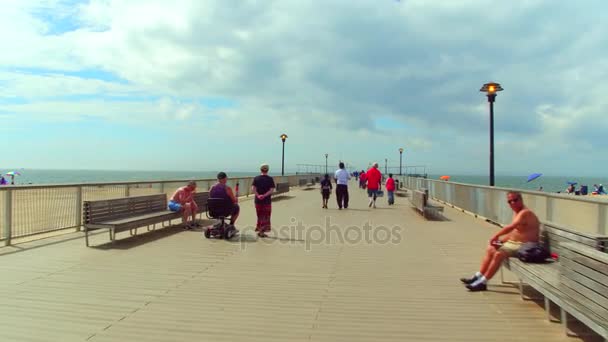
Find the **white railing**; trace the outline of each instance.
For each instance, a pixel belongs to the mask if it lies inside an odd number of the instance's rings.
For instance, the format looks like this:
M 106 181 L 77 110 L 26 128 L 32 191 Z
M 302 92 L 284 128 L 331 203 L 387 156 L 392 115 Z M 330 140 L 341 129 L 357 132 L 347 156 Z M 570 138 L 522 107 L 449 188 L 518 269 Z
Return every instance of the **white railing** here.
M 71 184 L 12 186 L 0 186 L 0 241 L 4 241 L 4 245 L 10 245 L 13 238 L 19 238 L 73 228 L 77 230 L 81 230 L 82 220 L 82 201 L 166 193 L 169 197 L 179 187 L 184 185 L 190 180 L 172 180 L 168 181 L 147 181 Z M 228 184 L 234 189 L 237 183 L 239 184 L 239 196 L 249 196 L 253 177 L 230 178 Z M 298 186 L 300 178 L 309 180 L 321 176 L 317 174 L 301 174 L 285 176 L 273 176 L 276 183 L 289 182 L 290 186 Z M 206 191 L 217 181 L 214 179 L 195 179 L 199 191 Z
M 412 189 L 428 188 L 430 197 L 483 217 L 489 220 L 503 225 L 511 222 L 513 213 L 506 201 L 507 191 L 516 190 L 522 193 L 525 205 L 532 209 L 543 222 L 548 221 L 584 232 L 606 235 L 608 231 L 607 213 L 608 207 L 608 200 L 586 196 L 580 196 L 524 190 L 503 188 L 469 184 L 458 183 L 410 177 L 400 177 L 403 186 Z

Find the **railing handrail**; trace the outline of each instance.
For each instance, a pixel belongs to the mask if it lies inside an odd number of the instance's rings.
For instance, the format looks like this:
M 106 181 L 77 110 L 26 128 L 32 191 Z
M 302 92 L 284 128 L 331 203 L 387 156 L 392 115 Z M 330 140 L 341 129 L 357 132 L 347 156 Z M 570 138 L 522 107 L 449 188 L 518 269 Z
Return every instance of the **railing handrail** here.
M 155 180 L 127 181 L 92 182 L 78 183 L 34 184 L 5 185 L 0 187 L 0 190 L 7 190 L 11 189 L 16 190 L 50 188 L 89 186 L 104 186 L 121 185 L 165 183 L 177 183 L 181 182 L 186 183 L 193 180 L 197 182 L 202 181 L 216 181 L 216 178 L 190 178 L 188 179 Z M 240 177 L 231 177 L 227 180 L 250 179 L 254 178 L 257 176 L 244 176 Z M 273 175 L 274 177 L 302 176 L 300 175 L 290 175 L 280 176 Z

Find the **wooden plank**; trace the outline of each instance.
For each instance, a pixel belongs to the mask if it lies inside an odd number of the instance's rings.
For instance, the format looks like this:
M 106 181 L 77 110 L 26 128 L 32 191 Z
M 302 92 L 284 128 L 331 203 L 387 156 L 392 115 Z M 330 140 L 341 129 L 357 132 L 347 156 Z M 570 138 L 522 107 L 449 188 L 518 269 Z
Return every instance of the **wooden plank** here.
M 572 235 L 577 236 L 582 239 L 588 239 L 595 240 L 602 235 L 600 235 L 593 233 L 582 232 L 575 229 L 575 227 L 571 227 L 557 224 L 553 222 L 548 221 L 543 223 L 546 229 L 553 230 L 555 234 Z M 575 240 L 575 237 L 570 238 Z
M 564 283 L 575 290 L 599 305 L 608 310 L 608 287 L 573 271 L 566 269 L 562 269 L 560 279 Z
M 560 265 L 567 269 L 577 272 L 597 282 L 605 284 L 608 283 L 608 276 L 607 276 L 588 267 L 584 266 L 569 259 L 565 258 L 560 258 Z
M 608 276 L 608 264 L 603 263 L 596 260 L 576 253 L 568 249 L 564 249 L 561 255 L 565 258 L 583 266 L 605 275 Z
M 561 244 L 564 243 L 576 243 L 583 244 L 592 248 L 596 248 L 597 244 L 597 240 L 585 239 L 581 239 L 575 240 L 571 239 L 567 236 L 564 236 L 559 234 L 555 234 L 551 232 L 549 232 L 548 236 L 551 241 Z
M 579 245 L 573 244 L 568 244 L 563 246 L 580 254 L 581 254 L 606 264 L 608 264 L 608 253 L 604 253 L 593 249 L 585 248 Z
M 604 318 L 599 320 L 605 325 L 608 325 L 607 317 L 608 319 L 608 310 L 595 302 L 593 297 L 589 297 L 586 293 L 579 291 L 585 291 L 584 287 L 568 278 L 562 276 L 561 280 L 562 284 L 559 288 L 559 290 L 581 305 L 585 307 L 596 315 Z

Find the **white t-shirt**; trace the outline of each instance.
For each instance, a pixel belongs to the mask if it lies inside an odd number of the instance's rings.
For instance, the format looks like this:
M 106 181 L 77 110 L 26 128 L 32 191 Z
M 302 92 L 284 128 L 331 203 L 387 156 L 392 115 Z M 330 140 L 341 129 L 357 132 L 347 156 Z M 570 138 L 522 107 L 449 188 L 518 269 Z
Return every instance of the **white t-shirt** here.
M 338 169 L 335 173 L 335 179 L 337 180 L 337 184 L 340 185 L 347 185 L 350 178 L 349 172 L 344 169 Z

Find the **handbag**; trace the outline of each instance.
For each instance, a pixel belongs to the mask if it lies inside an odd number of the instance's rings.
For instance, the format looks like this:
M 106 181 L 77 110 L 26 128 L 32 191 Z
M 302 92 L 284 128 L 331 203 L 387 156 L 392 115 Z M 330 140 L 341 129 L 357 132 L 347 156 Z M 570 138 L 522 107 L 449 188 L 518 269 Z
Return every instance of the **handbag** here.
M 533 263 L 545 263 L 546 259 L 550 258 L 550 254 L 546 247 L 539 243 L 533 242 L 529 242 L 522 244 L 517 254 L 519 259 L 524 262 Z

